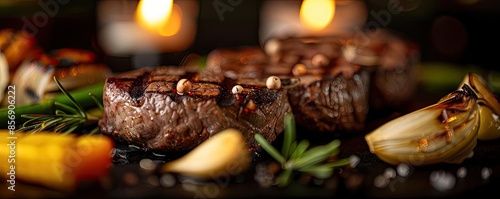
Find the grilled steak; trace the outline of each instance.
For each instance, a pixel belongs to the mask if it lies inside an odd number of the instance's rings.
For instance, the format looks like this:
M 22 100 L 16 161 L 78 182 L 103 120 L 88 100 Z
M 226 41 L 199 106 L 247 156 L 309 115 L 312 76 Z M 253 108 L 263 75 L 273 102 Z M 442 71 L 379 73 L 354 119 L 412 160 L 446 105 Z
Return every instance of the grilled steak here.
M 227 128 L 235 128 L 244 132 L 249 147 L 255 146 L 254 133 L 262 133 L 271 143 L 283 130 L 283 118 L 285 114 L 291 111 L 285 89 L 268 89 L 265 84 L 266 79 L 233 79 L 225 77 L 220 71 L 206 70 L 189 72 L 187 69 L 170 66 L 154 68 L 144 68 L 128 72 L 108 79 L 105 84 L 103 98 L 104 112 L 99 124 L 101 131 L 118 139 L 137 145 L 146 149 L 181 150 L 191 149 L 214 134 Z M 191 81 L 191 88 L 188 92 L 178 93 L 176 85 L 182 78 Z M 240 85 L 244 89 L 238 94 L 232 94 L 231 90 L 236 85 Z M 285 79 L 282 83 L 286 87 L 288 83 Z
M 236 128 L 243 132 L 250 147 L 257 147 L 254 138 L 254 133 L 262 133 L 271 143 L 283 130 L 283 118 L 286 113 L 293 112 L 297 123 L 313 131 L 328 132 L 360 132 L 364 129 L 369 110 L 391 108 L 403 105 L 412 97 L 418 84 L 415 64 L 417 60 L 416 49 L 401 39 L 385 32 L 363 41 L 357 34 L 346 37 L 298 38 L 275 39 L 267 42 L 263 49 L 259 47 L 242 47 L 238 49 L 216 49 L 208 55 L 206 66 L 204 70 L 174 67 L 146 68 L 128 72 L 108 79 L 105 85 L 103 97 L 104 113 L 99 123 L 101 131 L 147 149 L 186 150 L 193 148 L 215 133 L 227 128 Z M 282 83 L 282 87 L 278 89 L 268 89 L 265 82 L 269 76 L 278 76 Z M 191 89 L 187 91 L 175 90 L 184 80 L 188 80 Z M 232 91 L 236 85 L 240 85 L 241 91 L 236 94 Z
M 236 49 L 217 49 L 210 53 L 207 59 L 207 67 L 225 71 L 235 78 L 244 78 L 253 77 L 260 78 L 271 75 L 278 75 L 282 78 L 300 78 L 300 85 L 288 91 L 288 97 L 297 122 L 311 130 L 323 132 L 359 132 L 364 129 L 367 118 L 368 111 L 399 108 L 411 99 L 416 91 L 418 83 L 416 63 L 418 59 L 418 50 L 408 42 L 384 30 L 380 30 L 369 38 L 365 35 L 355 34 L 342 37 L 307 37 L 302 38 L 294 37 L 268 40 L 263 47 L 243 47 Z
M 347 131 L 358 131 L 363 129 L 368 109 L 369 87 L 369 82 L 370 78 L 368 69 L 357 68 L 357 72 L 346 77 L 336 68 L 332 68 L 318 67 L 310 69 L 303 65 L 298 67 L 304 67 L 308 72 L 296 76 L 292 75 L 295 65 L 281 63 L 275 64 L 261 58 L 264 52 L 258 48 L 244 47 L 246 48 L 228 50 L 226 49 L 219 49 L 213 52 L 208 56 L 207 63 L 207 67 L 212 69 L 225 71 L 225 76 L 230 76 L 236 79 L 243 78 L 264 78 L 268 76 L 274 75 L 284 79 L 298 79 L 299 85 L 287 90 L 289 102 L 295 117 L 296 123 L 304 126 L 311 130 L 326 132 L 331 132 L 339 129 Z M 253 63 L 242 63 L 238 60 L 248 60 L 252 60 Z

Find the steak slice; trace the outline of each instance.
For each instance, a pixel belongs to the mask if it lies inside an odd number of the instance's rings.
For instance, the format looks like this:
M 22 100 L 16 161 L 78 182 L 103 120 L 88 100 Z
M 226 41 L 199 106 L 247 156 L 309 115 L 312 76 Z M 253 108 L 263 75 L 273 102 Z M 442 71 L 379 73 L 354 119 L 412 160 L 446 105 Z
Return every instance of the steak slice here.
M 395 109 L 405 105 L 415 95 L 418 84 L 417 62 L 419 57 L 417 49 L 409 42 L 385 30 L 380 30 L 369 35 L 358 33 L 341 37 L 332 36 L 324 37 L 302 37 L 274 38 L 266 42 L 262 48 L 258 46 L 251 46 L 229 49 L 216 49 L 209 54 L 207 60 L 207 67 L 225 71 L 225 75 L 236 78 L 249 77 L 261 78 L 271 75 L 276 75 L 282 78 L 300 78 L 300 85 L 288 91 L 288 96 L 297 124 L 301 125 L 312 131 L 329 132 L 360 132 L 364 129 L 369 111 L 373 112 L 386 109 Z
M 280 77 L 282 79 L 298 80 L 298 85 L 287 90 L 288 99 L 294 115 L 296 123 L 305 127 L 309 130 L 324 132 L 332 132 L 336 130 L 349 131 L 361 131 L 364 127 L 368 110 L 369 88 L 370 74 L 368 69 L 362 68 L 347 77 L 341 74 L 337 67 L 327 69 L 325 68 L 315 68 L 318 74 L 311 73 L 298 76 L 294 76 L 292 72 L 294 65 L 280 63 L 276 64 L 265 62 L 256 63 L 254 58 L 261 57 L 265 53 L 257 48 L 246 47 L 232 50 L 225 49 L 218 49 L 209 54 L 207 61 L 207 67 L 212 69 L 225 71 L 225 75 L 236 79 L 257 78 L 264 78 L 272 75 Z M 238 60 L 247 60 L 245 59 L 253 60 L 254 63 L 242 63 Z
M 216 133 L 228 128 L 235 128 L 243 132 L 249 147 L 257 147 L 254 137 L 254 133 L 260 133 L 271 143 L 284 129 L 283 116 L 291 110 L 285 89 L 268 89 L 265 83 L 266 79 L 232 79 L 224 76 L 221 71 L 207 69 L 199 71 L 193 71 L 178 67 L 169 66 L 136 69 L 107 79 L 104 87 L 103 100 L 104 109 L 102 119 L 98 122 L 101 131 L 123 141 L 136 145 L 145 149 L 155 149 L 173 151 L 190 150 Z M 192 83 L 191 90 L 183 95 L 176 92 L 176 84 L 182 79 L 187 79 Z M 243 91 L 238 94 L 232 94 L 231 89 L 237 84 L 243 86 Z M 289 86 L 289 81 L 283 80 L 284 87 Z

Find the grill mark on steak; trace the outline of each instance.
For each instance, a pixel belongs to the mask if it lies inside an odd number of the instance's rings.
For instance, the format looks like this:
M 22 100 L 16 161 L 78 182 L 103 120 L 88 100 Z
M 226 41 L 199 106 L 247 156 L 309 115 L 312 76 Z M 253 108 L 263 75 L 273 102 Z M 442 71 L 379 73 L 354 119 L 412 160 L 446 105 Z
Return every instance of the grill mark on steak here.
M 99 123 L 101 131 L 114 137 L 147 149 L 178 150 L 187 150 L 194 147 L 214 134 L 228 128 L 235 128 L 242 131 L 249 146 L 253 148 L 258 148 L 254 138 L 254 133 L 260 133 L 271 142 L 283 131 L 283 116 L 291 111 L 285 89 L 269 90 L 261 80 L 254 80 L 242 85 L 245 91 L 235 96 L 230 92 L 233 86 L 244 81 L 227 78 L 211 70 L 202 70 L 197 73 L 182 73 L 171 67 L 159 67 L 157 68 L 139 69 L 140 73 L 136 71 L 109 78 L 106 82 L 103 97 L 103 116 Z M 175 85 L 181 78 L 189 78 L 192 83 L 192 88 L 189 94 L 179 95 L 175 92 Z M 140 95 L 140 105 L 134 102 Z M 132 78 L 135 74 L 137 79 Z
M 149 82 L 150 76 L 148 72 L 146 72 L 146 73 L 141 76 L 140 76 L 134 80 L 132 84 L 132 88 L 128 91 L 130 96 L 131 96 L 135 106 L 139 106 L 142 104 L 142 100 L 141 100 L 143 96 L 147 86 L 149 86 Z
M 231 106 L 233 106 L 234 105 L 236 100 L 232 97 L 234 96 L 231 92 L 232 86 L 230 85 L 236 85 L 236 81 L 233 79 L 229 78 L 225 78 L 223 82 L 220 85 L 222 89 L 221 89 L 220 93 L 217 97 L 216 99 L 217 103 L 218 104 L 224 107 Z

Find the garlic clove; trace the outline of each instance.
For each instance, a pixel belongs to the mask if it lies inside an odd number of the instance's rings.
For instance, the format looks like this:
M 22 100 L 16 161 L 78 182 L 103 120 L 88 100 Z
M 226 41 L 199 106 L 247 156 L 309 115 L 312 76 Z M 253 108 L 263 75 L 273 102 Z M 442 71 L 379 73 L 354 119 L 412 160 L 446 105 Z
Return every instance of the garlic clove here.
M 365 136 L 368 145 L 371 152 L 377 155 L 381 160 L 394 165 L 401 163 L 406 163 L 414 166 L 441 163 L 454 163 L 458 164 L 470 157 L 477 142 L 478 134 L 480 127 L 480 106 L 478 97 L 469 84 L 462 84 L 462 88 L 455 91 L 444 97 L 435 104 L 429 106 L 397 118 L 379 127 Z
M 162 171 L 167 172 L 175 172 L 184 175 L 206 179 L 219 177 L 222 175 L 235 175 L 242 172 L 248 168 L 250 161 L 250 154 L 244 138 L 241 132 L 235 129 L 226 129 L 214 135 L 207 140 L 203 142 L 191 151 L 180 158 L 167 163 L 162 166 Z
M 493 112 L 489 107 L 485 106 L 480 106 L 480 124 L 481 122 L 480 128 L 478 134 L 478 139 L 481 140 L 493 140 L 499 138 L 500 138 L 500 116 L 496 113 Z
M 475 92 L 478 97 L 479 104 L 480 108 L 480 121 L 481 125 L 478 134 L 478 140 L 491 140 L 496 139 L 500 137 L 500 121 L 499 117 L 500 113 L 500 104 L 497 99 L 495 95 L 491 93 L 489 89 L 486 86 L 486 81 L 480 76 L 474 73 L 469 73 L 464 79 L 461 84 L 462 87 L 464 84 L 471 85 L 472 90 Z

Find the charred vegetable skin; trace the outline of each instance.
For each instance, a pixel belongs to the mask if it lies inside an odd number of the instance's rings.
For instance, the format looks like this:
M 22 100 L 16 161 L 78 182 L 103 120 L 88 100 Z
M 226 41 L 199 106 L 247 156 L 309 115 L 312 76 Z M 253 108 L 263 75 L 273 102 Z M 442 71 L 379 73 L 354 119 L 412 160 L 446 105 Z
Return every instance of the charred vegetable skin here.
M 459 88 L 441 99 L 437 103 L 400 117 L 385 124 L 365 136 L 367 142 L 371 152 L 375 154 L 382 160 L 391 164 L 407 163 L 416 166 L 440 163 L 448 163 L 459 164 L 473 155 L 473 151 L 479 137 L 484 140 L 498 138 L 500 133 L 498 129 L 499 124 L 498 115 L 500 111 L 500 105 L 496 97 L 488 90 L 482 77 L 473 73 L 468 73 Z
M 99 124 L 101 131 L 114 137 L 137 145 L 147 149 L 180 150 L 188 150 L 193 148 L 216 133 L 228 128 L 232 128 L 242 131 L 249 147 L 255 147 L 256 143 L 253 134 L 262 133 L 269 141 L 273 141 L 283 130 L 283 116 L 291 111 L 285 88 L 292 85 L 291 80 L 281 79 L 281 89 L 269 89 L 266 85 L 267 78 L 259 79 L 233 79 L 225 77 L 222 72 L 208 69 L 200 71 L 193 71 L 183 68 L 165 66 L 156 68 L 145 68 L 125 73 L 108 79 L 105 84 L 103 94 L 103 114 Z M 241 86 L 242 90 L 233 94 L 232 91 L 235 86 Z M 177 91 L 182 86 L 182 95 Z

